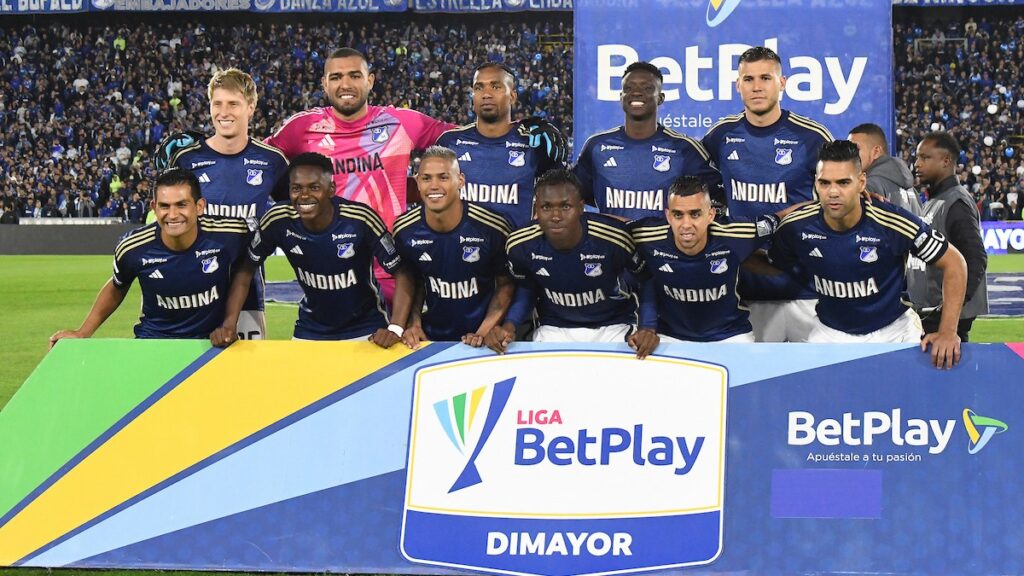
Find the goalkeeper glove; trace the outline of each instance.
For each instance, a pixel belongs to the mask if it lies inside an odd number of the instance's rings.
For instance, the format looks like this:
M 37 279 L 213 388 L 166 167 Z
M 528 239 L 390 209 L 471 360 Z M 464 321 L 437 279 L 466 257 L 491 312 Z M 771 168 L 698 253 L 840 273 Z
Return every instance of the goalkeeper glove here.
M 518 128 L 519 135 L 527 137 L 531 148 L 541 150 L 554 165 L 565 166 L 568 159 L 568 146 L 566 140 L 559 130 L 551 123 L 539 117 L 533 116 L 520 121 Z

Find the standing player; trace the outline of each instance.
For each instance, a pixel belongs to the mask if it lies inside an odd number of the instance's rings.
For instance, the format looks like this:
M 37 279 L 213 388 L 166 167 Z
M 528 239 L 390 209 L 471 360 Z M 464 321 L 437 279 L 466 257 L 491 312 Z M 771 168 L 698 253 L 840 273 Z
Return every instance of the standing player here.
M 441 146 L 432 146 L 423 153 L 416 179 L 423 205 L 399 217 L 395 224 L 394 235 L 402 260 L 418 270 L 417 295 L 403 339 L 413 349 L 423 340 L 459 341 L 477 348 L 491 329 L 502 321 L 511 302 L 514 286 L 506 266 L 505 243 L 510 232 L 507 222 L 498 214 L 459 198 L 459 191 L 465 182 L 454 152 Z M 427 309 L 420 314 L 420 303 L 425 303 Z
M 216 72 L 209 82 L 208 91 L 211 121 L 216 133 L 212 136 L 195 142 L 174 152 L 169 161 L 170 165 L 189 170 L 197 175 L 207 204 L 206 214 L 228 216 L 245 219 L 253 230 L 273 203 L 271 196 L 278 179 L 283 177 L 287 169 L 287 162 L 280 150 L 251 138 L 249 134 L 249 125 L 255 111 L 257 100 L 256 84 L 250 75 L 237 69 L 232 68 Z M 239 337 L 246 339 L 264 339 L 266 333 L 264 307 L 264 282 L 262 274 L 258 274 L 253 282 L 238 323 Z
M 475 70 L 472 88 L 474 110 L 477 118 L 476 123 L 448 131 L 438 139 L 438 144 L 454 150 L 467 183 L 461 192 L 463 198 L 500 214 L 515 228 L 526 226 L 531 221 L 534 192 L 534 180 L 549 169 L 565 167 L 567 147 L 561 134 L 553 125 L 537 118 L 532 118 L 516 123 L 512 123 L 512 111 L 517 101 L 514 74 L 507 66 L 489 61 Z
M 658 123 L 658 108 L 665 101 L 662 89 L 663 75 L 657 67 L 646 62 L 636 62 L 629 65 L 623 78 L 620 100 L 625 117 L 625 125 L 593 135 L 585 143 L 574 170 L 582 183 L 585 201 L 596 206 L 598 211 L 630 219 L 649 217 L 663 217 L 666 206 L 667 191 L 673 182 L 682 175 L 696 175 L 703 181 L 718 203 L 722 176 L 710 163 L 710 157 L 702 145 L 694 139 L 665 128 Z
M 933 132 L 925 135 L 918 145 L 916 165 L 921 183 L 928 188 L 929 197 L 923 208 L 923 219 L 949 239 L 950 243 L 962 253 L 967 263 L 967 293 L 969 297 L 964 304 L 957 327 L 957 333 L 962 341 L 967 342 L 974 318 L 988 312 L 988 300 L 986 280 L 987 256 L 982 237 L 977 207 L 972 196 L 959 181 L 955 173 L 960 152 L 959 144 L 949 132 Z M 939 329 L 941 320 L 946 315 L 938 313 L 945 296 L 943 276 L 938 271 L 927 268 L 919 259 L 911 259 L 908 264 L 908 282 L 911 300 L 921 316 L 924 332 L 930 334 Z
M 742 263 L 756 250 L 766 244 L 778 223 L 778 216 L 768 215 L 754 223 L 715 223 L 716 212 L 705 184 L 695 176 L 683 176 L 670 186 L 668 207 L 661 216 L 631 223 L 634 241 L 646 264 L 646 272 L 649 276 L 642 284 L 640 315 L 640 327 L 655 329 L 661 338 L 670 341 L 723 342 L 755 342 L 747 309 L 741 305 L 736 290 L 738 274 Z
M 751 221 L 764 214 L 777 212 L 788 206 L 813 199 L 815 167 L 820 147 L 833 139 L 828 131 L 820 124 L 781 108 L 780 99 L 786 82 L 778 55 L 767 47 L 753 47 L 740 56 L 737 89 L 744 103 L 744 113 L 725 118 L 710 129 L 702 141 L 722 175 L 729 215 L 733 219 Z M 805 341 L 814 323 L 814 293 L 806 277 L 798 270 L 788 270 L 774 277 L 757 276 L 743 270 L 740 275 L 740 294 L 750 309 L 750 318 L 757 341 Z
M 920 342 L 923 351 L 932 346 L 932 360 L 935 367 L 953 367 L 960 359 L 960 339 L 955 333 L 966 286 L 966 266 L 960 253 L 940 234 L 912 214 L 887 203 L 869 204 L 862 197 L 866 184 L 856 144 L 849 141 L 837 141 L 823 146 L 816 176 L 816 188 L 820 201 L 796 210 L 783 219 L 776 233 L 770 254 L 773 261 L 784 265 L 799 261 L 812 277 L 819 298 L 816 325 L 809 338 L 812 342 Z M 921 337 L 920 320 L 901 295 L 906 291 L 905 263 L 910 254 L 941 271 L 943 276 L 941 323 L 938 331 Z
M 289 201 L 277 204 L 264 216 L 248 250 L 248 256 L 232 284 L 223 324 L 209 335 L 212 344 L 225 347 L 236 339 L 236 321 L 250 281 L 258 266 L 279 248 L 284 252 L 294 270 L 304 294 L 294 332 L 294 338 L 305 340 L 370 340 L 383 347 L 389 347 L 401 339 L 411 306 L 409 298 L 396 298 L 390 324 L 384 303 L 371 270 L 374 258 L 405 287 L 400 294 L 411 294 L 412 277 L 401 268 L 402 262 L 391 237 L 379 216 L 367 206 L 335 196 L 331 162 L 321 154 L 307 153 L 293 158 L 289 171 Z
M 137 338 L 197 339 L 206 337 L 218 324 L 224 313 L 231 275 L 236 269 L 236 260 L 241 261 L 250 231 L 243 220 L 204 216 L 205 204 L 197 177 L 187 171 L 173 168 L 158 177 L 151 206 L 157 222 L 134 230 L 118 243 L 114 256 L 113 276 L 102 288 L 86 319 L 77 330 L 62 330 L 50 337 L 50 346 L 63 338 L 89 338 L 122 303 L 133 281 L 138 278 L 142 293 L 142 313 L 134 331 Z
M 636 273 L 641 271 L 642 265 L 625 224 L 609 216 L 584 212 L 578 179 L 568 170 L 553 170 L 541 176 L 535 185 L 537 223 L 513 232 L 507 243 L 509 267 L 517 283 L 517 292 L 505 324 L 495 328 L 487 335 L 486 344 L 498 353 L 504 353 L 514 338 L 516 326 L 526 321 L 531 310 L 536 306 L 540 323 L 532 340 L 540 342 L 628 342 L 642 359 L 657 346 L 657 334 L 651 329 L 636 331 L 636 297 L 623 278 L 627 270 Z
M 847 138 L 859 146 L 861 163 L 867 176 L 867 190 L 881 196 L 890 202 L 917 216 L 921 216 L 921 207 L 917 192 L 914 187 L 914 177 L 909 168 L 901 159 L 890 156 L 887 152 L 888 146 L 884 131 L 877 124 L 865 123 L 854 127 Z
M 267 139 L 268 143 L 282 150 L 289 159 L 305 152 L 316 152 L 328 157 L 332 162 L 336 192 L 339 196 L 369 205 L 381 218 L 390 230 L 396 218 L 405 211 L 407 200 L 406 186 L 411 153 L 434 144 L 441 133 L 456 126 L 432 118 L 413 110 L 368 105 L 368 97 L 376 79 L 366 59 L 359 51 L 349 48 L 340 48 L 332 53 L 325 62 L 322 86 L 330 105 L 301 112 L 289 118 L 277 132 Z M 375 271 L 389 302 L 394 291 L 394 282 L 387 273 L 378 267 Z

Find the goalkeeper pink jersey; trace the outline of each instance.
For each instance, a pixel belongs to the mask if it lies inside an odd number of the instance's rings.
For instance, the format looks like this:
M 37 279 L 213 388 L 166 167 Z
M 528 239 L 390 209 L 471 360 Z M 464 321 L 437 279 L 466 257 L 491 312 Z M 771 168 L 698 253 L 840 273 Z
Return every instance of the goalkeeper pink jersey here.
M 364 118 L 350 122 L 340 120 L 330 107 L 318 107 L 297 114 L 288 119 L 279 130 L 267 139 L 267 143 L 279 148 L 289 159 L 305 152 L 317 152 L 333 160 L 336 195 L 372 206 L 390 230 L 397 216 L 404 212 L 407 204 L 407 177 L 412 151 L 424 149 L 434 144 L 440 135 L 454 126 L 413 110 L 370 105 Z

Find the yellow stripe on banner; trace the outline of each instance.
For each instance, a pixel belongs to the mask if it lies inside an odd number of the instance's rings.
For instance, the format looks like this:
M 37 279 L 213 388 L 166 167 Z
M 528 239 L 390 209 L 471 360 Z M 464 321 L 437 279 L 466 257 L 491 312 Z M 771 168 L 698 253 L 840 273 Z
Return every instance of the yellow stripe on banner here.
M 263 429 L 318 400 L 412 353 L 404 345 L 385 350 L 369 343 L 265 341 L 261 342 L 238 341 L 180 384 L 92 453 L 0 528 L 0 566 L 9 566 L 45 545 L 185 469 Z
M 472 429 L 473 424 L 478 407 L 486 389 L 486 387 L 480 387 L 473 390 L 471 396 L 469 424 L 468 429 Z

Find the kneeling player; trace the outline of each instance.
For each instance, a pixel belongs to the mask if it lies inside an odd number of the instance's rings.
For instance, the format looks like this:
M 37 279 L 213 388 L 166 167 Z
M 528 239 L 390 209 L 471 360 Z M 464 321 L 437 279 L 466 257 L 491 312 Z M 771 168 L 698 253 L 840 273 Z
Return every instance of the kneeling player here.
M 383 299 L 370 269 L 374 258 L 405 287 L 404 294 L 411 294 L 412 277 L 401 268 L 401 259 L 390 235 L 379 216 L 366 205 L 335 196 L 331 161 L 319 154 L 306 152 L 294 158 L 289 168 L 289 202 L 278 203 L 263 217 L 248 250 L 248 259 L 233 282 L 223 325 L 209 336 L 215 346 L 226 346 L 236 339 L 236 323 L 254 272 L 278 248 L 282 249 L 293 268 L 304 293 L 293 337 L 303 340 L 370 340 L 386 349 L 401 339 L 411 304 L 410 299 L 396 299 L 390 326 Z
M 645 219 L 631 224 L 635 243 L 646 264 L 647 278 L 642 282 L 640 317 L 640 327 L 654 329 L 665 341 L 726 342 L 755 342 L 748 310 L 740 305 L 736 290 L 738 271 L 746 258 L 770 239 L 778 220 L 775 215 L 768 215 L 754 223 L 722 224 L 714 221 L 716 213 L 707 187 L 698 177 L 682 176 L 670 186 L 665 216 Z
M 79 329 L 58 331 L 50 339 L 51 346 L 63 338 L 89 338 L 122 303 L 136 277 L 142 289 L 142 313 L 134 331 L 137 338 L 198 339 L 206 337 L 223 316 L 231 278 L 236 262 L 244 262 L 243 256 L 249 233 L 245 220 L 203 216 L 206 205 L 198 179 L 186 170 L 174 169 L 163 173 L 156 179 L 154 198 L 151 204 L 157 222 L 134 230 L 121 240 L 115 251 L 112 277 L 101 290 L 91 310 Z
M 422 154 L 416 181 L 423 204 L 399 217 L 395 222 L 394 237 L 403 260 L 418 271 L 417 297 L 403 340 L 414 349 L 422 340 L 457 341 L 476 347 L 480 347 L 489 331 L 503 320 L 511 302 L 515 286 L 507 272 L 505 246 L 510 229 L 506 221 L 496 213 L 460 198 L 460 189 L 465 183 L 454 151 L 441 146 L 432 146 Z
M 886 203 L 868 204 L 862 196 L 866 182 L 856 144 L 848 141 L 836 141 L 822 146 L 815 181 L 819 201 L 799 209 L 784 218 L 777 231 L 770 255 L 773 261 L 788 265 L 798 261 L 812 275 L 815 289 L 819 296 L 817 307 L 818 323 L 812 331 L 809 342 L 920 342 L 923 351 L 932 345 L 932 357 L 935 367 L 953 367 L 960 359 L 960 340 L 955 331 L 966 288 L 966 265 L 962 256 L 942 235 L 908 212 Z M 910 254 L 942 270 L 944 279 L 942 313 L 939 331 L 922 338 L 919 320 L 901 295 L 906 291 L 905 262 Z
M 550 170 L 540 177 L 535 186 L 536 223 L 511 233 L 507 246 L 509 266 L 518 288 L 506 322 L 489 333 L 485 343 L 492 349 L 502 354 L 515 336 L 515 326 L 526 321 L 531 310 L 536 306 L 540 325 L 534 333 L 534 342 L 628 342 L 642 359 L 657 346 L 657 334 L 649 329 L 634 331 L 636 319 L 636 298 L 623 277 L 627 270 L 639 273 L 643 266 L 624 223 L 610 216 L 584 212 L 579 180 L 568 170 Z

